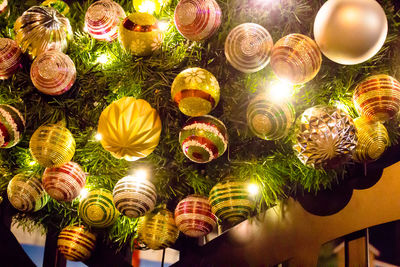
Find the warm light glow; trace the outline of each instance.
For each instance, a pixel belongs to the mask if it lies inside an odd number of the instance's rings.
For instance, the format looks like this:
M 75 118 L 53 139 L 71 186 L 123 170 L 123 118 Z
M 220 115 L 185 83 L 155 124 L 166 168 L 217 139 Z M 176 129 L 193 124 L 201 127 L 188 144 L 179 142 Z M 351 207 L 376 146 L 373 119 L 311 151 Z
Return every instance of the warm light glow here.
M 136 178 L 134 179 L 141 180 L 147 180 L 148 176 L 148 171 L 144 169 L 138 169 L 140 170 L 136 170 L 133 174 L 133 176 Z
M 269 100 L 276 102 L 279 102 L 285 99 L 289 99 L 293 92 L 293 85 L 286 82 L 281 81 L 277 81 L 272 83 L 268 86 L 267 93 Z
M 95 138 L 98 142 L 99 141 L 102 139 L 102 135 L 100 133 L 96 133 Z
M 110 57 L 106 54 L 102 54 L 99 56 L 98 57 L 96 61 L 96 63 L 101 64 L 105 64 L 109 62 L 110 61 Z
M 159 21 L 158 24 L 158 28 L 163 32 L 167 31 L 169 27 L 169 22 L 167 21 Z
M 258 186 L 257 185 L 252 183 L 253 184 L 249 184 L 247 189 L 250 195 L 254 196 L 258 194 L 259 190 Z
M 80 197 L 82 198 L 86 198 L 88 194 L 88 190 L 85 188 L 83 188 L 80 193 Z
M 348 106 L 343 103 L 339 101 L 335 101 L 334 105 L 338 108 L 343 111 L 348 112 L 349 110 Z
M 32 162 L 29 162 L 29 166 L 33 166 L 38 162 L 34 161 L 30 161 Z
M 151 14 L 153 14 L 156 9 L 156 4 L 152 1 L 148 0 L 150 1 L 144 1 L 138 8 L 139 10 L 137 11 Z

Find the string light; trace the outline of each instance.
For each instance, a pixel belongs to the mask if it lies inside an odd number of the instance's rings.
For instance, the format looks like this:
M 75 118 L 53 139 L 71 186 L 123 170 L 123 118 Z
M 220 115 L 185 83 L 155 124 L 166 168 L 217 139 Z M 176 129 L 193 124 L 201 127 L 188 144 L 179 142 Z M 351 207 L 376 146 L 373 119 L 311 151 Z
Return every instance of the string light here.
M 82 198 L 82 199 L 87 197 L 88 193 L 88 189 L 84 188 L 83 188 L 80 193 L 80 198 Z
M 102 139 L 102 135 L 100 133 L 96 133 L 95 138 L 97 141 L 103 140 Z
M 33 166 L 38 163 L 35 161 L 31 161 L 31 163 L 30 161 L 28 165 L 31 166 Z
M 256 196 L 258 194 L 259 190 L 258 186 L 256 184 L 252 183 L 248 185 L 247 189 L 250 195 L 252 196 Z
M 144 169 L 141 169 L 134 171 L 133 175 L 131 175 L 133 178 L 140 181 L 147 180 L 148 176 L 148 171 Z
M 144 1 L 139 7 L 138 9 L 140 9 L 137 11 L 145 13 L 153 14 L 156 9 L 156 4 L 152 1 Z
M 169 27 L 169 22 L 167 21 L 159 21 L 158 24 L 158 28 L 163 32 L 167 31 Z
M 105 54 L 102 54 L 98 56 L 96 62 L 96 63 L 100 64 L 104 64 L 109 63 L 110 59 L 109 55 Z
M 271 101 L 275 102 L 279 102 L 285 99 L 286 99 L 290 98 L 293 92 L 293 85 L 289 83 L 282 81 L 276 81 L 271 83 L 267 90 L 267 95 Z

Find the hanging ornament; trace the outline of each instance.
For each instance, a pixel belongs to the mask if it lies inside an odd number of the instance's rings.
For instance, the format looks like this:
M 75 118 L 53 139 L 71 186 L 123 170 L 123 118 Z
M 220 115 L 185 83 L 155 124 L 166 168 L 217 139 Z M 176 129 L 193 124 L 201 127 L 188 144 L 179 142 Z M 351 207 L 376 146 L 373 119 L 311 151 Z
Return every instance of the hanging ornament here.
M 80 201 L 78 209 L 78 213 L 81 218 L 87 225 L 98 228 L 105 228 L 110 226 L 114 224 L 117 219 L 119 215 L 118 211 L 115 207 L 113 203 L 113 199 L 111 191 L 104 189 L 96 189 L 89 192 L 87 196 Z
M 300 84 L 305 83 L 313 79 L 319 71 L 322 63 L 322 57 L 319 49 L 316 43 L 310 37 L 300 34 L 289 34 L 275 43 L 271 53 L 271 67 L 276 76 L 280 79 L 293 84 Z
M 75 66 L 73 62 L 68 55 L 65 54 L 56 50 L 53 50 L 44 52 L 38 56 L 33 62 L 31 66 L 30 75 L 32 82 L 37 89 L 41 92 L 48 95 L 60 95 L 64 93 L 70 89 L 74 83 L 76 79 L 76 70 Z
M 364 81 L 357 85 L 353 95 L 353 102 L 358 112 L 371 120 L 384 122 L 389 120 L 395 116 L 399 112 L 400 106 L 400 83 L 392 77 L 388 75 L 381 74 L 368 77 Z
M 19 17 L 15 23 L 14 29 L 16 33 L 16 41 L 24 52 L 28 52 L 31 57 L 33 58 L 42 53 L 48 50 L 57 50 L 63 52 L 67 51 L 68 41 L 73 37 L 72 29 L 68 19 L 59 13 L 52 7 L 38 6 L 33 6 L 26 11 Z
M 54 199 L 61 201 L 71 201 L 77 197 L 78 197 L 86 182 L 86 176 L 80 165 L 71 161 L 59 167 L 46 168 L 43 174 L 42 179 L 42 183 L 44 188 L 49 195 Z
M 221 17 L 222 13 L 219 6 L 215 0 L 180 0 L 174 11 L 174 19 L 175 25 L 178 31 L 186 38 L 192 41 L 202 41 L 208 39 L 213 35 L 214 35 L 219 28 L 221 23 Z
M 263 26 L 253 23 L 243 23 L 231 30 L 225 41 L 225 55 L 230 64 L 236 69 L 245 73 L 251 73 L 256 72 L 264 68 L 269 63 L 271 50 L 273 46 L 273 41 L 269 32 Z
M 63 1 L 59 0 L 46 0 L 40 5 L 44 6 L 51 7 L 58 11 L 60 14 L 64 15 L 64 16 L 68 14 L 70 9 L 69 8 L 68 4 Z
M 66 128 L 60 125 L 54 124 L 46 124 L 48 125 L 43 125 L 38 128 L 31 137 L 29 145 L 30 151 L 33 157 L 38 163 L 44 167 L 58 167 L 63 165 L 71 160 L 75 152 L 75 140 L 73 136 L 70 131 Z
M 156 14 L 160 13 L 162 7 L 163 7 L 169 4 L 170 2 L 170 0 L 133 0 L 133 4 L 135 11 L 140 12 L 142 12 L 151 14 L 156 13 Z
M 123 47 L 134 55 L 137 56 L 148 56 L 161 47 L 164 37 L 163 32 L 158 28 L 158 24 L 157 19 L 153 16 L 147 13 L 133 13 L 126 17 L 119 27 L 119 39 Z
M 100 0 L 90 5 L 85 15 L 85 30 L 95 39 L 102 41 L 108 41 L 110 42 L 118 38 L 118 28 L 120 23 L 126 16 L 126 15 L 122 7 L 117 3 L 111 0 Z
M 9 183 L 7 189 L 7 195 L 9 200 L 13 207 L 23 212 L 33 212 L 37 211 L 41 209 L 46 205 L 49 198 L 42 186 L 40 180 L 36 177 L 27 173 L 20 173 L 13 177 Z
M 171 89 L 171 95 L 173 100 L 178 106 L 182 113 L 188 116 L 201 116 L 207 114 L 217 106 L 220 98 L 220 88 L 217 80 L 213 74 L 204 69 L 198 68 L 189 68 L 178 74 L 174 80 Z
M 294 150 L 301 162 L 308 166 L 316 168 L 336 168 L 349 160 L 357 144 L 357 139 L 355 126 L 351 117 L 346 113 L 335 107 L 318 105 L 308 109 L 301 115 L 297 122 L 297 128 L 296 141 L 294 146 Z
M 155 149 L 159 142 L 162 127 L 160 118 L 156 110 L 152 108 L 147 101 L 130 97 L 124 97 L 108 105 L 100 115 L 98 127 L 98 132 L 101 136 L 101 143 L 104 149 L 110 152 L 116 158 L 123 158 L 129 161 L 134 161 L 141 158 L 147 157 Z
M 179 232 L 174 219 L 174 214 L 165 208 L 161 208 L 154 211 L 146 215 L 139 220 L 137 232 L 138 234 L 138 239 L 142 242 L 149 248 L 155 250 L 171 247 L 175 242 L 179 236 Z
M 20 140 L 25 130 L 25 121 L 23 116 L 18 110 L 13 107 L 9 105 L 0 104 L 0 148 L 9 148 L 15 146 Z
M 6 38 L 0 38 L 0 80 L 4 80 L 9 78 L 18 71 L 21 67 L 21 61 L 22 55 L 21 50 L 18 45 L 14 40 Z
M 216 225 L 217 219 L 211 211 L 211 207 L 207 198 L 203 196 L 199 195 L 190 195 L 184 199 L 179 202 L 175 210 L 175 222 L 179 230 L 183 233 L 188 236 L 197 238 L 209 234 L 213 229 Z
M 0 16 L 2 16 L 7 13 L 9 13 L 8 5 L 8 1 L 6 0 L 0 0 Z M 0 45 L 1 47 L 1 43 Z
M 82 226 L 66 226 L 60 233 L 58 237 L 57 244 L 57 248 L 64 256 L 67 260 L 72 261 L 83 261 L 89 259 L 95 247 L 96 239 L 96 235 L 86 229 Z

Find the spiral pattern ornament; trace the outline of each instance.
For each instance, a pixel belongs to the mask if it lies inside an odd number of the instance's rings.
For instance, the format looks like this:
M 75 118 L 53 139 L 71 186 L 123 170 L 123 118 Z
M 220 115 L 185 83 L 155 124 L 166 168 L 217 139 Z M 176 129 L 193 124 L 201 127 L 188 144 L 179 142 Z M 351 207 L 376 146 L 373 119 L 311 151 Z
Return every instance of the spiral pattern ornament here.
M 25 122 L 24 118 L 20 112 L 12 106 L 8 105 L 0 104 L 0 148 L 9 148 L 15 146 L 20 140 L 25 130 Z
M 18 71 L 21 67 L 22 52 L 18 45 L 14 40 L 6 38 L 0 38 L 0 80 L 4 80 L 9 78 Z
M 6 0 L 1 0 L 3 1 L 0 0 L 0 16 L 4 15 L 7 12 L 8 8 L 8 1 Z M 9 11 L 8 12 L 9 14 Z
M 86 229 L 82 226 L 66 226 L 60 233 L 58 237 L 57 243 L 57 247 L 59 251 L 63 254 L 66 259 L 70 261 L 83 261 L 88 259 L 91 255 L 94 250 L 96 241 L 96 235 Z

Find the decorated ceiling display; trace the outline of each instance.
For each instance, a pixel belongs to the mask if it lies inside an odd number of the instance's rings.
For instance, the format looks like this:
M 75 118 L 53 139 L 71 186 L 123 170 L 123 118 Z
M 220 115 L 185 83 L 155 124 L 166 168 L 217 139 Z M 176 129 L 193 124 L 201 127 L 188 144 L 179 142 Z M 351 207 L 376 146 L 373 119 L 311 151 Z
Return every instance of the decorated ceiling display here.
M 42 225 L 46 228 L 55 227 L 60 232 L 58 246 L 68 259 L 84 260 L 91 256 L 97 238 L 119 247 L 136 244 L 153 249 L 172 247 L 180 232 L 191 237 L 204 237 L 220 224 L 231 226 L 297 192 L 315 192 L 343 182 L 347 170 L 356 164 L 367 164 L 380 158 L 387 148 L 398 141 L 400 99 L 399 68 L 400 64 L 399 7 L 397 1 L 353 0 L 192 0 L 170 1 L 152 0 L 50 1 L 26 1 L 0 0 L 0 196 L 7 198 L 16 211 L 15 221 L 20 225 Z

